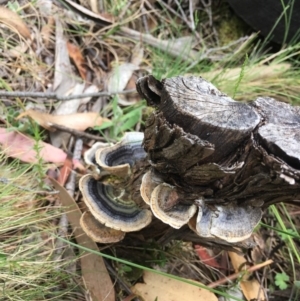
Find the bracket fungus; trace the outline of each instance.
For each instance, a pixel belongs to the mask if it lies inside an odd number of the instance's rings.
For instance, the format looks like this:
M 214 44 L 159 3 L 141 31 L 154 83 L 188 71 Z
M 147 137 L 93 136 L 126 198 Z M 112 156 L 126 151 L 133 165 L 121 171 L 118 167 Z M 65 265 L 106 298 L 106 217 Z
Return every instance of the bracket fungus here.
M 140 208 L 132 198 L 131 189 L 128 184 L 130 179 L 131 170 L 137 161 L 142 160 L 147 156 L 142 147 L 143 133 L 132 132 L 126 134 L 121 141 L 113 145 L 106 145 L 100 144 L 88 151 L 85 157 L 87 163 L 95 165 L 98 169 L 99 174 L 97 176 L 100 180 L 89 174 L 82 177 L 79 182 L 79 186 L 85 203 L 91 215 L 83 216 L 81 223 L 82 227 L 87 233 L 91 237 L 97 238 L 97 242 L 102 242 L 107 241 L 106 235 L 111 232 L 106 229 L 102 239 L 100 231 L 94 233 L 95 224 L 100 223 L 102 229 L 109 228 L 119 231 L 120 232 L 111 231 L 112 235 L 109 241 L 120 240 L 125 236 L 119 233 L 137 231 L 145 227 L 151 222 L 152 214 L 148 209 Z M 110 177 L 120 179 L 108 184 L 104 182 L 111 181 L 105 177 Z M 91 221 L 92 217 L 96 220 Z
M 262 211 L 260 208 L 256 208 L 249 206 L 237 206 L 233 204 L 222 206 L 219 205 L 215 206 L 214 211 L 208 208 L 202 199 L 196 202 L 199 207 L 196 223 L 196 232 L 200 237 L 215 238 L 231 243 L 236 243 L 248 239 L 251 235 L 254 229 L 260 221 L 262 216 Z
M 189 222 L 190 218 L 195 214 L 197 209 L 196 205 L 192 204 L 188 205 L 179 203 L 179 197 L 176 191 L 175 187 L 165 183 L 160 184 L 152 191 L 150 201 L 150 206 L 153 214 L 159 219 L 165 223 L 176 229 L 178 229 Z
M 96 151 L 97 151 L 103 148 L 110 146 L 110 144 L 109 143 L 97 142 L 93 144 L 91 148 L 84 153 L 84 159 L 86 163 L 87 164 L 91 166 L 96 166 L 97 164 L 96 160 L 95 159 L 95 155 Z M 100 173 L 100 170 L 99 171 Z
M 96 161 L 100 168 L 106 171 L 111 174 L 122 178 L 128 176 L 131 168 L 136 161 L 146 158 L 146 154 L 144 150 L 141 145 L 143 140 L 143 133 L 137 132 L 130 132 L 126 133 L 122 140 L 118 143 L 114 145 L 105 148 L 101 148 L 96 151 L 95 155 Z
M 201 77 L 176 77 L 158 81 L 151 75 L 138 79 L 137 89 L 141 97 L 145 98 L 148 105 L 155 108 L 146 121 L 144 133 L 129 133 L 117 144 L 93 149 L 87 161 L 96 165 L 101 172 L 97 179 L 90 175 L 84 176 L 80 181 L 80 187 L 85 201 L 92 215 L 101 223 L 109 227 L 123 232 L 136 231 L 150 224 L 152 214 L 165 223 L 176 229 L 183 227 L 186 223 L 201 239 L 223 244 L 240 245 L 250 237 L 254 229 L 261 219 L 263 211 L 269 205 L 280 201 L 299 204 L 300 194 L 300 109 L 270 98 L 260 98 L 248 103 L 236 102 Z M 123 181 L 106 180 L 105 174 Z
M 80 179 L 79 186 L 85 203 L 94 217 L 101 223 L 108 227 L 126 232 L 137 231 L 148 225 L 151 221 L 152 215 L 150 211 L 146 209 L 140 209 L 133 200 L 131 200 L 124 189 L 119 189 L 111 185 L 106 185 L 96 180 L 90 175 L 85 175 Z
M 150 205 L 150 201 L 152 192 L 155 188 L 155 187 L 164 182 L 163 181 L 162 178 L 157 175 L 154 170 L 149 170 L 151 171 L 148 171 L 143 175 L 140 188 L 140 193 L 143 199 L 146 204 Z
M 124 231 L 117 230 L 107 227 L 96 219 L 91 212 L 84 212 L 81 217 L 80 222 L 80 224 L 82 228 L 85 232 L 93 241 L 101 243 L 114 243 L 119 241 L 123 239 L 125 235 Z

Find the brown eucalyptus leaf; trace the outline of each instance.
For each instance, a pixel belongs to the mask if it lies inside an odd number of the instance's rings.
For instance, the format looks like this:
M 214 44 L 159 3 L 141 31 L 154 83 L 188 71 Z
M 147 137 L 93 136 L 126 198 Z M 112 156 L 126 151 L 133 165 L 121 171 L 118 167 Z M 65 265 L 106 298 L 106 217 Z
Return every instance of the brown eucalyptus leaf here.
M 131 288 L 132 292 L 140 296 L 145 301 L 161 300 L 184 301 L 189 301 L 193 300 L 202 301 L 218 301 L 217 297 L 211 292 L 193 285 L 150 272 L 146 271 L 144 273 L 144 283 L 137 283 Z M 195 281 L 195 283 L 201 283 Z
M 91 296 L 93 301 L 115 301 L 115 294 L 113 285 L 106 268 L 102 257 L 93 253 L 89 253 L 80 257 L 82 276 L 84 280 L 84 283 Z M 69 222 L 73 230 L 77 243 L 82 246 L 95 251 L 99 251 L 97 244 L 88 237 L 82 229 L 79 222 L 82 214 L 78 206 L 75 201 L 63 187 L 58 182 L 51 178 L 50 178 L 56 190 L 59 190 L 59 197 L 62 205 L 67 207 L 66 213 Z
M 48 130 L 52 130 L 51 125 L 54 124 L 62 125 L 69 128 L 78 130 L 83 131 L 90 127 L 99 126 L 104 122 L 110 121 L 106 118 L 102 118 L 99 114 L 94 112 L 84 113 L 80 113 L 65 115 L 53 115 L 32 110 L 28 110 L 20 114 L 16 119 L 18 120 L 21 118 L 28 116 L 34 120 L 40 125 Z
M 30 39 L 31 38 L 30 31 L 28 27 L 19 15 L 15 12 L 3 6 L 0 6 L 0 23 L 2 23 L 15 30 L 26 39 Z
M 86 80 L 87 74 L 87 70 L 85 66 L 86 64 L 85 60 L 83 56 L 79 47 L 72 43 L 68 42 L 67 43 L 67 47 L 69 54 L 77 68 L 83 80 Z
M 35 149 L 37 142 L 30 137 L 18 132 L 8 131 L 4 128 L 0 128 L 0 143 L 1 147 L 6 155 L 10 157 L 16 158 L 24 162 L 33 163 L 38 163 L 39 158 L 46 162 L 51 162 L 60 165 L 67 159 L 67 155 L 64 151 L 49 144 L 41 141 L 38 144 L 39 154 Z M 72 159 L 74 168 L 84 171 L 85 169 L 82 164 L 77 160 Z
M 81 14 L 85 15 L 94 20 L 104 25 L 111 25 L 114 21 L 114 20 L 113 16 L 107 13 L 96 13 L 70 0 L 63 0 L 76 11 L 80 12 Z
M 67 41 L 64 35 L 64 29 L 65 29 L 63 24 L 60 20 L 58 16 L 55 16 L 55 69 L 53 86 L 53 90 L 57 92 L 60 95 L 66 95 L 70 94 L 73 90 L 76 83 L 73 73 L 67 48 Z
M 249 277 L 252 275 L 249 273 L 245 273 L 241 279 L 240 286 L 246 299 L 249 301 L 252 300 L 263 300 L 265 299 L 263 291 L 257 279 Z M 234 252 L 228 252 L 229 255 L 233 266 L 235 270 L 235 272 L 242 272 L 243 268 L 247 268 L 246 262 L 247 264 L 247 262 L 243 256 Z

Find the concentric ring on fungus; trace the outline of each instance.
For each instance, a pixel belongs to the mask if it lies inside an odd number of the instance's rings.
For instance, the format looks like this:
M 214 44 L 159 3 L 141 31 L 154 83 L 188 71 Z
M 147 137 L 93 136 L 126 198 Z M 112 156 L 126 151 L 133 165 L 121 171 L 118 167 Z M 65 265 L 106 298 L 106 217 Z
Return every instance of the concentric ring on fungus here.
M 84 201 L 92 214 L 98 221 L 108 227 L 125 232 L 137 231 L 147 226 L 151 222 L 152 216 L 151 212 L 146 209 L 141 209 L 131 200 L 127 197 L 123 190 L 118 190 L 110 185 L 105 185 L 99 181 L 95 180 L 91 175 L 84 175 L 79 182 L 79 187 L 82 193 Z

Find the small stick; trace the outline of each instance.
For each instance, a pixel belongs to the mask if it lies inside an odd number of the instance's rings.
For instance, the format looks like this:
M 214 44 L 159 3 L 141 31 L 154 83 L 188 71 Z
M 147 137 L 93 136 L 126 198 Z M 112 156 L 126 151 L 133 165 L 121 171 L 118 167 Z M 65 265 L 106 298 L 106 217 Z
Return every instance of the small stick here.
M 214 288 L 226 283 L 229 281 L 234 280 L 239 277 L 242 275 L 240 274 L 247 272 L 247 273 L 256 271 L 265 266 L 269 265 L 273 263 L 273 260 L 269 259 L 269 260 L 251 267 L 240 272 L 235 273 L 230 275 L 227 277 L 223 278 L 208 285 L 207 286 L 207 287 Z
M 51 127 L 61 131 L 69 133 L 79 138 L 85 138 L 97 141 L 106 142 L 108 140 L 103 137 L 96 135 L 91 134 L 81 131 L 80 131 L 66 127 L 62 125 L 51 123 L 50 124 Z
M 190 0 L 189 1 L 189 12 L 190 16 L 191 28 L 194 32 L 196 28 L 196 26 L 195 25 L 193 12 L 194 8 L 194 1 Z
M 129 287 L 118 274 L 110 264 L 108 260 L 104 259 L 105 264 L 107 269 L 112 276 L 119 282 L 120 286 L 122 286 L 126 293 L 130 295 L 133 294 L 133 293 Z
M 141 11 L 142 9 L 142 19 L 145 30 L 146 33 L 149 34 L 149 28 L 147 20 L 146 11 L 144 7 L 144 2 L 142 5 Z
M 73 95 L 64 96 L 58 95 L 54 92 L 53 93 L 35 92 L 27 92 L 15 91 L 11 92 L 7 91 L 0 91 L 0 97 L 16 97 L 25 98 L 29 97 L 34 98 L 57 99 L 55 100 L 65 101 L 75 99 L 80 99 L 89 97 L 93 97 L 110 96 L 118 94 L 128 94 L 136 92 L 136 89 L 131 89 L 129 90 L 120 91 L 114 92 L 101 92 L 89 93 Z

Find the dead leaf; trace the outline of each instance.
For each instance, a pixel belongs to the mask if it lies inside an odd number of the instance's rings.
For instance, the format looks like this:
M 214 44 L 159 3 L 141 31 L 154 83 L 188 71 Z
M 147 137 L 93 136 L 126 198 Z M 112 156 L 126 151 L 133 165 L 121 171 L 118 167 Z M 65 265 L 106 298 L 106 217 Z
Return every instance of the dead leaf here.
M 47 143 L 40 141 L 38 144 L 39 154 L 35 149 L 37 142 L 30 137 L 27 136 L 18 132 L 13 131 L 9 132 L 5 128 L 0 128 L 0 143 L 5 154 L 10 157 L 16 158 L 24 162 L 31 163 L 38 163 L 38 159 L 39 155 L 45 162 L 50 162 L 55 163 L 60 165 L 66 160 L 67 154 L 61 150 Z M 77 168 L 81 170 L 85 170 L 84 166 L 77 160 L 73 160 L 74 168 Z
M 19 115 L 16 119 L 19 120 L 19 119 L 27 116 L 31 118 L 41 126 L 49 130 L 53 130 L 50 125 L 55 124 L 62 125 L 69 128 L 78 130 L 83 131 L 90 127 L 99 126 L 106 122 L 110 120 L 106 118 L 102 118 L 99 114 L 94 112 L 84 113 L 80 113 L 65 115 L 55 115 L 44 113 L 38 111 L 32 110 L 27 110 Z
M 39 11 L 42 17 L 46 18 L 53 17 L 54 12 L 52 10 L 54 5 L 52 0 L 37 0 L 36 7 Z
M 202 262 L 207 265 L 216 268 L 221 269 L 221 267 L 219 263 L 216 260 L 214 255 L 209 252 L 213 250 L 210 250 L 204 247 L 199 245 L 195 245 L 195 250 L 201 261 Z
M 83 14 L 88 16 L 89 18 L 94 19 L 99 22 L 106 26 L 109 25 L 111 25 L 114 21 L 114 17 L 111 15 L 107 13 L 103 13 L 99 14 L 100 13 L 95 13 L 80 5 L 70 0 L 64 0 L 64 2 L 65 2 L 77 11 L 81 12 Z
M 144 49 L 142 48 L 140 43 L 137 43 L 135 47 L 133 48 L 130 61 L 132 64 L 138 67 L 142 62 L 144 57 Z
M 55 26 L 55 21 L 54 17 L 50 16 L 48 19 L 47 24 L 46 24 L 42 27 L 41 34 L 42 38 L 46 48 L 48 48 L 51 40 L 51 35 L 53 34 Z
M 138 78 L 138 76 L 134 74 L 133 74 L 127 84 L 125 88 L 125 90 L 132 90 L 136 89 L 136 82 Z M 135 95 L 135 98 L 138 98 L 138 96 L 140 100 L 140 96 L 137 94 L 139 93 L 132 93 Z
M 73 168 L 72 159 L 68 154 L 67 157 L 62 168 L 60 170 L 59 175 L 57 180 L 60 185 L 64 186 Z
M 110 92 L 123 91 L 132 75 L 134 71 L 138 69 L 138 68 L 135 64 L 125 62 L 120 64 L 119 65 L 115 64 L 109 76 L 107 87 L 108 92 Z
M 127 85 L 132 76 L 134 71 L 138 69 L 138 66 L 135 65 L 131 63 L 130 63 L 125 62 L 118 65 L 116 63 L 109 75 L 107 85 L 107 89 L 110 93 L 118 91 L 123 91 Z M 114 96 L 118 98 L 118 103 L 124 106 L 132 105 L 137 101 L 130 102 L 126 100 L 126 96 L 122 95 L 116 95 Z
M 76 80 L 72 73 L 72 69 L 68 52 L 66 39 L 64 36 L 64 29 L 63 25 L 60 21 L 58 16 L 55 16 L 55 24 L 56 28 L 55 33 L 55 70 L 54 77 L 53 90 L 59 95 L 66 95 L 70 94 L 73 90 L 76 83 Z
M 19 41 L 19 44 L 17 46 L 13 47 L 12 48 L 8 50 L 7 54 L 12 58 L 18 58 L 28 50 L 29 46 L 29 44 L 23 41 Z
M 138 283 L 131 288 L 132 292 L 140 296 L 145 301 L 161 300 L 164 301 L 170 300 L 175 301 L 189 301 L 193 300 L 202 301 L 218 301 L 217 297 L 211 292 L 193 285 L 150 272 L 146 271 L 144 273 L 144 283 Z M 201 283 L 195 281 L 195 283 Z
M 262 289 L 258 281 L 254 278 L 250 280 L 249 281 L 251 273 L 245 273 L 242 278 L 240 284 L 240 286 L 246 299 L 249 301 L 253 299 L 265 300 L 265 297 Z M 228 252 L 229 255 L 231 259 L 232 264 L 235 270 L 235 272 L 239 272 L 242 271 L 247 268 L 247 262 L 244 256 L 238 254 L 234 252 Z
M 80 257 L 82 276 L 87 290 L 92 297 L 92 301 L 115 301 L 115 295 L 114 288 L 106 268 L 102 257 L 93 253 L 89 253 L 86 255 Z M 96 243 L 89 238 L 81 228 L 79 221 L 81 217 L 81 212 L 75 201 L 63 187 L 58 182 L 51 178 L 50 178 L 56 190 L 59 190 L 59 197 L 62 205 L 67 207 L 66 215 L 75 235 L 75 238 L 78 244 L 92 250 L 99 251 Z
M 67 42 L 67 47 L 69 54 L 69 55 L 75 64 L 81 76 L 85 81 L 87 76 L 87 71 L 85 66 L 86 64 L 85 60 L 79 48 L 75 45 L 69 42 Z
M 130 294 L 130 295 L 123 299 L 121 300 L 124 301 L 130 301 L 135 300 L 135 298 L 139 297 L 134 294 Z
M 0 22 L 15 30 L 26 39 L 31 39 L 31 36 L 30 31 L 28 27 L 17 13 L 3 6 L 0 6 Z
M 67 115 L 76 113 L 80 105 L 85 104 L 91 99 L 91 97 L 87 97 L 85 98 L 77 98 L 70 100 L 66 101 L 62 101 L 52 114 L 54 115 Z M 84 83 L 76 83 L 72 88 L 67 94 L 75 95 L 85 93 L 92 93 L 97 92 L 100 90 L 94 85 L 92 85 L 86 88 L 85 89 L 86 84 Z M 56 131 L 57 132 L 52 132 L 50 133 L 50 137 L 51 141 L 54 146 L 59 147 L 63 144 L 63 142 L 68 140 L 70 136 L 70 134 L 64 132 L 60 132 Z
M 98 0 L 90 0 L 90 4 L 92 11 L 93 12 L 99 14 L 98 5 Z

